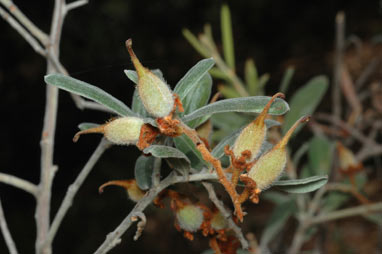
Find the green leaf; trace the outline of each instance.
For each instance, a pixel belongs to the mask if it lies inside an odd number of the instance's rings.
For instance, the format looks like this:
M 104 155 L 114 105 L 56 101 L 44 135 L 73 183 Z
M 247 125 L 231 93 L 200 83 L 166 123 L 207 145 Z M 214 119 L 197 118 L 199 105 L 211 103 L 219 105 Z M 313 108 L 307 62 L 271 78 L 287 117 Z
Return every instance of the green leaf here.
M 212 79 L 211 77 L 207 72 L 198 83 L 188 94 L 184 99 L 183 102 L 184 111 L 186 114 L 192 112 L 197 109 L 201 107 L 206 105 L 208 102 L 211 94 L 212 84 Z M 207 119 L 201 118 L 193 120 L 187 123 L 191 128 L 194 128 L 199 125 Z
M 291 111 L 285 116 L 285 118 L 282 130 L 284 135 L 289 129 L 301 116 L 310 115 L 313 113 L 320 102 L 328 87 L 328 79 L 324 76 L 317 76 L 311 80 L 302 87 L 296 91 L 290 101 L 290 107 Z M 301 129 L 301 125 L 296 129 L 295 134 Z
M 131 70 L 124 70 L 125 75 L 133 82 L 137 85 L 138 83 L 138 76 L 136 72 L 137 71 Z M 165 82 L 163 75 L 163 74 L 160 69 L 154 69 L 150 71 L 158 77 L 163 81 Z
M 275 204 L 279 204 L 284 203 L 287 201 L 291 200 L 291 195 L 284 193 L 276 191 L 274 191 L 270 190 L 272 191 L 267 191 L 261 194 L 262 199 L 265 200 L 269 201 Z
M 266 73 L 260 76 L 258 84 L 259 88 L 258 90 L 260 94 L 264 94 L 264 88 L 268 81 L 269 81 L 270 77 L 270 75 Z
M 272 186 L 276 186 L 280 189 L 287 192 L 292 193 L 305 193 L 314 191 L 320 188 L 327 183 L 329 177 L 325 176 L 314 176 L 307 178 L 303 179 L 291 180 L 277 181 L 272 184 Z
M 79 124 L 78 127 L 81 131 L 84 130 L 96 127 L 100 126 L 99 125 L 99 124 L 87 122 L 86 122 Z
M 149 189 L 151 187 L 152 183 L 152 177 L 154 165 L 154 160 L 156 159 L 152 156 L 146 156 L 142 155 L 136 160 L 134 172 L 135 174 L 135 178 L 140 189 L 145 190 Z
M 186 29 L 182 29 L 182 33 L 183 35 L 186 39 L 194 48 L 200 54 L 204 57 L 210 57 L 211 55 L 207 49 L 203 46 L 190 30 Z
M 202 80 L 203 76 L 205 79 L 205 76 L 215 63 L 213 59 L 211 58 L 207 58 L 209 59 L 204 59 L 200 61 L 187 72 L 184 76 L 177 84 L 174 89 L 174 93 L 176 93 L 179 97 L 182 102 L 184 107 L 188 107 L 184 101 L 186 97 L 191 96 L 192 96 L 192 91 L 194 91 L 200 84 L 198 83 Z M 186 101 L 189 102 L 191 101 L 190 98 Z
M 309 167 L 312 175 L 316 175 L 329 174 L 329 169 L 331 168 L 333 155 L 333 147 L 334 149 L 333 143 L 328 140 L 325 136 L 321 136 L 315 135 L 310 142 L 308 154 L 309 162 Z
M 225 4 L 221 6 L 221 30 L 222 34 L 223 50 L 225 60 L 227 64 L 230 68 L 234 70 L 235 68 L 235 63 L 234 46 L 232 30 L 231 14 L 230 13 L 229 7 Z
M 295 71 L 294 67 L 288 67 L 286 71 L 285 71 L 281 82 L 280 89 L 279 88 L 280 92 L 281 92 L 285 94 L 286 93 L 288 88 L 290 84 L 290 82 L 292 78 Z
M 217 79 L 220 79 L 224 80 L 229 81 L 229 79 L 226 73 L 222 71 L 216 67 L 214 67 L 210 69 L 209 72 L 211 76 Z
M 187 176 L 189 173 L 191 169 L 191 164 L 183 159 L 173 158 L 167 158 L 166 161 L 171 168 L 175 170 L 179 173 L 184 176 Z
M 222 85 L 218 86 L 218 91 L 226 98 L 236 98 L 240 97 L 240 95 L 237 91 L 237 90 L 233 88 L 228 86 L 229 85 Z
M 205 106 L 185 116 L 181 119 L 185 122 L 187 122 L 206 115 L 210 115 L 218 113 L 231 112 L 247 112 L 260 113 L 263 109 L 271 97 L 263 96 L 256 96 L 252 97 L 246 97 L 230 99 L 222 100 Z M 289 110 L 289 106 L 284 100 L 277 98 L 274 102 L 269 110 L 269 114 L 274 115 L 281 115 Z
M 135 116 L 136 114 L 127 106 L 121 101 L 99 88 L 79 80 L 75 79 L 71 77 L 60 74 L 50 74 L 45 76 L 45 81 L 47 84 L 56 86 L 61 89 L 84 97 L 90 99 L 103 105 L 121 116 Z
M 261 237 L 261 243 L 260 241 L 261 246 L 267 246 L 276 236 L 282 229 L 288 220 L 297 210 L 297 208 L 295 204 L 295 200 L 292 199 L 282 203 L 276 206 L 273 211 L 266 225 Z
M 247 59 L 247 60 L 245 63 L 245 71 L 244 69 L 245 75 L 245 79 L 249 93 L 249 94 L 253 96 L 257 95 L 259 89 L 258 84 L 259 82 L 258 77 L 258 73 L 254 62 L 253 59 Z
M 149 154 L 149 153 L 153 156 L 159 158 L 174 158 L 183 159 L 188 162 L 190 163 L 190 161 L 184 153 L 177 149 L 169 146 L 159 145 L 151 145 L 143 150 L 143 151 L 145 154 Z
M 200 169 L 206 164 L 201 154 L 192 141 L 189 137 L 184 134 L 183 135 L 176 137 L 173 139 L 176 147 L 181 151 L 188 157 L 191 162 L 192 169 L 193 168 Z

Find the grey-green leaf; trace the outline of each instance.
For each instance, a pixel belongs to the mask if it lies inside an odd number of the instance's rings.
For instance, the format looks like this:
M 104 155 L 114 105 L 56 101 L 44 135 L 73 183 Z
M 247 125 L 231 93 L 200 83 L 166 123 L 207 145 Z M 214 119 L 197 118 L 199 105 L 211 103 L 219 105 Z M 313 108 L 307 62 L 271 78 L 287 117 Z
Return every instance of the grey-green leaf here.
M 213 59 L 211 58 L 207 58 L 209 59 L 204 59 L 200 61 L 187 72 L 184 76 L 177 84 L 174 89 L 174 93 L 176 93 L 179 97 L 183 104 L 185 98 L 187 97 L 190 92 L 194 90 L 201 80 L 208 72 L 213 66 L 215 63 Z M 188 105 L 183 105 L 186 106 Z
M 329 169 L 331 168 L 333 155 L 333 149 L 334 147 L 332 142 L 328 140 L 325 136 L 321 136 L 315 135 L 310 142 L 308 154 L 309 162 L 309 168 L 312 175 L 316 175 L 329 174 Z
M 201 169 L 205 163 L 201 154 L 197 149 L 193 142 L 192 141 L 189 137 L 183 134 L 183 135 L 174 138 L 174 140 L 175 146 L 185 154 L 186 154 L 189 159 L 191 163 L 192 168 L 199 169 Z
M 307 115 L 311 115 L 315 110 L 319 104 L 328 87 L 328 81 L 327 77 L 323 76 L 318 76 L 313 78 L 307 83 L 302 87 L 296 91 L 290 101 L 290 107 L 291 111 L 285 116 L 284 124 L 282 130 L 285 134 L 293 124 L 302 116 Z M 300 126 L 296 129 L 295 134 L 300 130 L 302 126 Z
M 87 122 L 86 122 L 79 124 L 78 127 L 80 130 L 84 130 L 96 127 L 100 126 L 99 125 L 99 124 Z
M 159 145 L 152 145 L 143 150 L 143 151 L 145 154 L 149 154 L 149 152 L 152 156 L 160 158 L 177 158 L 186 160 L 187 162 L 191 162 L 190 161 L 185 154 L 181 151 L 175 148 L 169 146 Z
M 56 86 L 59 88 L 67 91 L 84 97 L 90 99 L 103 105 L 121 116 L 135 116 L 136 114 L 127 106 L 121 101 L 99 88 L 97 87 L 71 77 L 60 74 L 50 74 L 45 76 L 45 81 L 47 84 Z
M 184 111 L 186 114 L 192 112 L 197 109 L 201 107 L 206 105 L 208 102 L 211 94 L 212 84 L 212 80 L 211 76 L 207 73 L 206 73 L 194 88 L 188 94 L 184 99 L 183 102 Z M 206 120 L 205 117 L 201 117 L 203 118 L 196 119 L 187 123 L 191 128 L 194 128 L 198 126 L 204 121 Z
M 245 112 L 260 113 L 263 109 L 271 97 L 263 96 L 256 96 L 252 97 L 246 97 L 230 99 L 222 100 L 205 106 L 185 116 L 181 119 L 185 122 L 188 122 L 195 119 L 206 115 L 210 115 L 218 113 L 231 112 Z M 281 115 L 285 113 L 289 110 L 289 106 L 284 100 L 277 98 L 274 102 L 269 110 L 269 114 L 274 115 Z
M 304 178 L 306 179 L 289 180 L 277 181 L 272 184 L 272 186 L 277 186 L 279 190 L 280 189 L 287 192 L 292 193 L 305 193 L 314 191 L 320 188 L 327 183 L 329 177 L 325 176 L 312 176 L 314 177 Z
M 132 102 L 132 110 L 136 113 L 143 117 L 148 117 L 150 114 L 146 111 L 142 102 L 139 96 L 138 91 L 136 88 L 134 91 Z
M 225 3 L 221 8 L 221 30 L 222 34 L 223 50 L 225 60 L 227 64 L 230 68 L 234 70 L 235 68 L 235 63 L 234 44 L 233 40 L 232 27 L 231 16 L 229 8 Z
M 131 70 L 124 70 L 125 75 L 133 82 L 137 85 L 138 83 L 138 76 L 136 72 L 137 71 Z M 154 69 L 150 71 L 158 77 L 163 81 L 165 82 L 163 75 L 163 74 L 160 69 Z
M 134 169 L 135 174 L 135 178 L 140 189 L 145 190 L 149 189 L 151 187 L 152 183 L 152 178 L 154 163 L 155 158 L 152 156 L 146 156 L 142 155 L 136 160 L 135 167 L 135 171 Z

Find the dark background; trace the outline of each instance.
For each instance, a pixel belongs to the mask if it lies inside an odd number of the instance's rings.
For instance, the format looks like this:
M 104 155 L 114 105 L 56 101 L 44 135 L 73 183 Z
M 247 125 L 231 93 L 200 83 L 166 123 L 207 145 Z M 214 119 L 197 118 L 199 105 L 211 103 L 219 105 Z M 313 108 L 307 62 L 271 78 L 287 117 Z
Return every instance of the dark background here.
M 196 34 L 202 31 L 203 25 L 208 22 L 212 24 L 215 40 L 220 45 L 220 24 L 219 20 L 221 1 L 176 1 L 138 1 L 111 0 L 107 1 L 92 1 L 87 5 L 69 13 L 64 24 L 61 51 L 61 61 L 72 76 L 100 87 L 130 105 L 134 85 L 124 76 L 123 69 L 133 69 L 123 43 L 128 38 L 133 38 L 135 52 L 146 67 L 161 69 L 169 84 L 173 85 L 201 58 L 181 35 L 181 29 L 186 27 Z M 288 65 L 293 64 L 297 69 L 289 94 L 314 75 L 323 74 L 331 75 L 331 53 L 334 42 L 334 21 L 337 11 L 344 10 L 347 18 L 346 35 L 355 34 L 363 40 L 368 40 L 382 32 L 381 9 L 379 1 L 311 1 L 257 0 L 253 1 L 229 1 L 232 15 L 238 74 L 242 74 L 243 64 L 246 58 L 253 57 L 260 73 L 270 72 L 271 80 L 266 89 L 268 95 L 275 93 L 283 72 Z M 45 60 L 34 51 L 4 20 L 0 20 L 0 107 L 1 119 L 0 171 L 21 177 L 35 183 L 39 181 L 40 150 L 39 143 L 42 126 L 45 96 L 45 86 L 43 79 L 46 68 Z M 105 240 L 105 235 L 114 229 L 131 209 L 132 203 L 126 200 L 125 193 L 118 189 L 108 189 L 102 196 L 97 193 L 98 186 L 109 180 L 132 178 L 135 159 L 139 154 L 135 147 L 113 147 L 103 156 L 81 188 L 58 233 L 54 245 L 54 253 L 92 253 Z M 60 166 L 54 182 L 52 201 L 52 216 L 54 215 L 66 191 L 99 142 L 99 136 L 85 136 L 75 145 L 71 140 L 79 123 L 88 121 L 102 123 L 112 115 L 91 111 L 78 111 L 67 93 L 61 91 L 59 105 L 55 151 L 55 164 Z M 179 253 L 195 253 L 208 247 L 207 239 L 199 238 L 191 243 L 174 230 L 172 214 L 167 210 L 147 209 L 149 223 L 140 240 L 133 243 L 134 226 L 124 235 L 122 243 L 110 253 Z M 0 194 L 8 223 L 20 253 L 33 253 L 35 236 L 34 212 L 35 203 L 32 197 L 21 191 L 0 183 Z M 15 1 L 20 9 L 45 31 L 49 31 L 54 1 Z M 248 220 L 245 230 L 260 233 L 266 217 L 259 217 Z M 7 253 L 4 241 L 0 238 L 0 253 Z M 186 190 L 195 191 L 194 186 L 185 186 Z

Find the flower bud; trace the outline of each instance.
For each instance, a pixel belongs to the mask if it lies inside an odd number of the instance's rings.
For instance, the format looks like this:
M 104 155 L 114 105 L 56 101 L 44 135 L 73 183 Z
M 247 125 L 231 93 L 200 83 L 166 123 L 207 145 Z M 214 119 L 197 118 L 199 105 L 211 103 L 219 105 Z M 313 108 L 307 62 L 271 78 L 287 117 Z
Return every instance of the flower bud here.
M 146 192 L 140 189 L 137 184 L 135 179 L 131 179 L 129 180 L 118 180 L 110 181 L 104 184 L 99 187 L 99 192 L 102 193 L 104 188 L 108 186 L 119 186 L 124 188 L 127 192 L 129 199 L 130 199 L 134 202 L 138 202 L 139 200 L 143 198 L 146 193 Z
M 174 98 L 170 89 L 168 85 L 162 80 L 142 65 L 136 56 L 132 48 L 132 40 L 128 39 L 126 42 L 126 46 L 131 57 L 133 63 L 136 69 L 138 77 L 138 84 L 137 86 L 139 95 L 144 106 L 147 111 L 152 115 L 156 117 L 161 118 L 166 116 L 170 114 L 174 107 Z
M 121 117 L 123 118 L 118 118 L 107 123 L 96 127 L 81 131 L 75 134 L 73 141 L 77 142 L 81 134 L 96 133 L 100 133 L 104 134 L 105 138 L 115 144 L 123 145 L 136 144 L 139 139 L 140 135 L 141 128 L 144 122 L 141 118 L 133 117 Z
M 337 143 L 337 147 L 339 158 L 339 164 L 341 172 L 346 173 L 354 173 L 359 171 L 363 169 L 362 163 L 358 162 L 353 152 L 349 149 L 345 147 L 342 143 L 338 142 Z
M 184 206 L 176 210 L 176 218 L 180 228 L 188 232 L 194 232 L 198 230 L 201 226 L 204 220 L 203 210 L 199 207 L 194 205 L 189 204 L 185 204 Z
M 242 130 L 240 134 L 236 140 L 233 146 L 233 152 L 236 157 L 240 157 L 244 151 L 250 151 L 251 153 L 250 161 L 256 157 L 260 151 L 261 146 L 266 137 L 267 129 L 264 121 L 268 113 L 268 111 L 272 104 L 275 99 L 279 97 L 284 98 L 284 94 L 278 93 L 271 98 L 259 116 Z
M 309 117 L 306 116 L 299 119 L 288 131 L 278 144 L 277 144 L 268 152 L 260 157 L 249 171 L 248 176 L 249 177 L 256 182 L 257 186 L 261 191 L 269 187 L 271 183 L 278 179 L 285 167 L 287 159 L 286 146 L 292 134 L 297 127 L 300 123 L 309 121 Z
M 211 221 L 211 226 L 215 231 L 224 229 L 228 227 L 228 223 L 226 219 L 221 212 L 217 210 L 217 211 L 213 213 Z

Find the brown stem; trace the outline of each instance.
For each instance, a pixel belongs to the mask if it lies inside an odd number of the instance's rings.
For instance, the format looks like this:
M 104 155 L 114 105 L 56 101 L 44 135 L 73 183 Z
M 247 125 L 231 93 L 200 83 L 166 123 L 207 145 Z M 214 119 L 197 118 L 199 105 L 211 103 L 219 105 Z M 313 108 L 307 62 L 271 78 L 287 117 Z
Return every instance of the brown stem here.
M 73 138 L 73 142 L 77 142 L 80 137 L 80 135 L 84 134 L 95 133 L 100 133 L 104 134 L 104 129 L 105 125 L 100 125 L 102 126 L 99 126 L 92 128 L 80 131 L 75 134 Z

